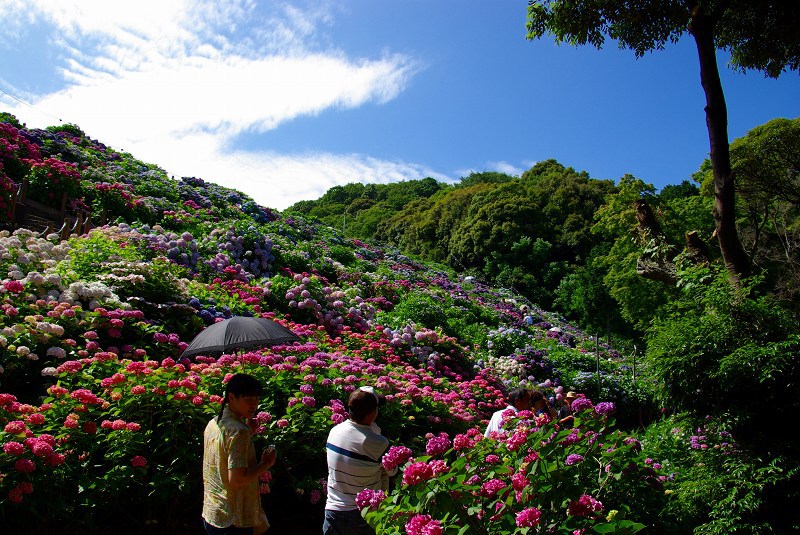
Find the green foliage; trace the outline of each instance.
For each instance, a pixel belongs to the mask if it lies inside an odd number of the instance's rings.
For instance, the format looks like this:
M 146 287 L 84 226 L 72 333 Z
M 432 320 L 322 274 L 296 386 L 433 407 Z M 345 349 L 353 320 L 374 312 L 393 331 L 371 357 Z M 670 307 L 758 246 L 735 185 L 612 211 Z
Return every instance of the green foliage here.
M 71 123 L 64 123 L 66 124 L 45 127 L 48 132 L 56 133 L 63 132 L 69 134 L 78 138 L 83 138 L 86 136 L 82 129 L 78 125 Z
M 688 410 L 699 416 L 708 414 L 729 417 L 734 431 L 746 435 L 749 446 L 770 451 L 793 451 L 797 448 L 782 435 L 782 424 L 800 409 L 800 403 L 796 396 L 785 396 L 784 392 L 800 381 L 800 340 L 796 335 L 798 328 L 796 320 L 774 301 L 754 294 L 751 286 L 732 287 L 725 276 L 711 270 L 694 268 L 685 272 L 681 281 L 684 297 L 667 306 L 662 317 L 655 319 L 649 332 L 647 357 L 655 377 L 664 384 L 663 401 L 666 406 Z
M 689 23 L 694 5 L 677 0 L 654 3 L 616 0 L 595 4 L 572 0 L 530 1 L 528 8 L 528 39 L 537 39 L 550 32 L 557 42 L 575 45 L 587 45 L 602 48 L 607 38 L 615 40 L 621 48 L 631 49 L 638 58 L 651 51 L 660 50 L 669 42 L 674 43 L 689 30 Z M 800 31 L 795 23 L 797 14 L 792 5 L 779 3 L 761 7 L 743 0 L 738 0 L 711 7 L 699 2 L 698 9 L 712 15 L 716 31 L 715 47 L 730 52 L 732 66 L 742 70 L 749 69 L 759 70 L 771 77 L 777 77 L 787 69 L 800 70 Z
M 20 129 L 24 127 L 22 125 L 18 120 L 13 114 L 6 112 L 0 112 L 0 122 L 10 124 L 16 128 Z
M 105 283 L 123 300 L 128 297 L 139 297 L 149 302 L 166 302 L 186 299 L 187 295 L 185 279 L 188 274 L 186 268 L 169 261 L 162 256 L 148 262 L 103 262 L 104 274 L 98 275 L 98 279 Z
M 797 484 L 800 474 L 796 461 L 780 456 L 754 456 L 743 449 L 734 436 L 718 421 L 704 418 L 699 421 L 684 413 L 653 424 L 647 428 L 642 437 L 643 451 L 658 464 L 667 476 L 668 501 L 663 511 L 665 526 L 671 526 L 667 533 L 691 533 L 707 535 L 781 533 L 796 531 L 800 525 L 800 516 L 792 505 L 799 497 Z
M 485 172 L 480 173 L 472 172 L 467 176 L 461 178 L 458 186 L 462 188 L 469 187 L 479 184 L 495 184 L 513 181 L 514 177 L 505 173 L 495 172 Z
M 74 237 L 69 240 L 70 246 L 74 252 L 68 259 L 61 262 L 58 267 L 58 271 L 64 276 L 76 280 L 85 280 L 89 281 L 98 280 L 98 275 L 106 273 L 106 262 L 134 262 L 144 260 L 136 249 L 125 244 L 121 244 L 101 231 L 93 231 L 86 238 Z
M 693 184 L 687 180 L 683 180 L 680 184 L 676 185 L 671 184 L 664 186 L 657 196 L 662 201 L 669 201 L 675 199 L 680 199 L 695 196 L 699 194 L 699 188 L 697 185 Z

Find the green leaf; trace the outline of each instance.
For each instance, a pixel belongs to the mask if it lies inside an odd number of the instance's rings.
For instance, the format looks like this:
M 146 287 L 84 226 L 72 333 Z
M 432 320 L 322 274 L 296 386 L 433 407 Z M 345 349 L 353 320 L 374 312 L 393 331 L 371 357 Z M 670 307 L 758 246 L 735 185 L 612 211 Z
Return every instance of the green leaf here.
M 616 533 L 617 531 L 616 524 L 612 523 L 608 523 L 604 524 L 597 524 L 592 527 L 593 531 L 606 534 L 609 533 Z

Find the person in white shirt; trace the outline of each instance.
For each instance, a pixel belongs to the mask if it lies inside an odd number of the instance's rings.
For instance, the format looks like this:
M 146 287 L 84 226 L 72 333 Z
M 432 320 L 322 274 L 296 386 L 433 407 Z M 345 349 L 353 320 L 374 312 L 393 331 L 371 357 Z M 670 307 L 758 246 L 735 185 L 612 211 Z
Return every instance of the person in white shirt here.
M 489 437 L 492 432 L 498 432 L 502 430 L 502 425 L 504 420 L 504 416 L 509 411 L 516 413 L 523 410 L 530 410 L 531 406 L 531 396 L 530 391 L 524 388 L 516 388 L 507 393 L 506 397 L 508 405 L 506 408 L 497 411 L 493 414 L 487 427 L 484 433 L 484 437 Z
M 360 512 L 355 500 L 358 493 L 365 489 L 382 490 L 383 485 L 382 480 L 386 481 L 389 474 L 383 469 L 381 461 L 389 446 L 389 440 L 380 434 L 381 430 L 374 422 L 378 413 L 378 406 L 382 399 L 371 387 L 361 387 L 350 394 L 348 401 L 349 419 L 335 426 L 329 433 L 326 446 L 328 467 L 327 496 L 323 529 L 323 535 L 374 535 L 374 531 L 361 516 Z

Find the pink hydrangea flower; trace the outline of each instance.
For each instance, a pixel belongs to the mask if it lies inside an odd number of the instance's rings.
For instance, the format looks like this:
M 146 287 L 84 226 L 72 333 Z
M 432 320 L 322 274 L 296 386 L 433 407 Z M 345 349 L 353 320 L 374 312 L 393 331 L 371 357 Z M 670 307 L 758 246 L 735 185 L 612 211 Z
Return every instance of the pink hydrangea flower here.
M 426 454 L 432 456 L 443 454 L 451 448 L 451 443 L 447 434 L 442 432 L 441 435 L 430 438 L 426 446 Z
M 17 471 L 25 473 L 29 473 L 34 471 L 36 467 L 33 461 L 29 459 L 19 459 L 15 462 L 14 467 Z
M 6 424 L 4 428 L 4 432 L 14 435 L 19 435 L 24 434 L 27 429 L 25 422 L 19 420 L 15 420 L 17 421 L 12 421 Z
M 443 531 L 440 522 L 432 519 L 430 515 L 420 515 L 418 514 L 411 518 L 405 527 L 407 535 L 441 535 Z
M 534 507 L 527 508 L 516 514 L 516 525 L 519 527 L 534 527 L 539 525 L 542 512 Z
M 15 441 L 11 441 L 3 444 L 3 450 L 6 454 L 13 455 L 22 455 L 25 451 L 23 444 Z
M 146 458 L 140 455 L 136 455 L 138 456 L 134 456 L 131 460 L 131 465 L 134 467 L 146 467 L 147 463 L 147 462 Z
M 499 479 L 492 479 L 482 484 L 480 492 L 481 496 L 488 497 L 493 497 L 501 490 L 506 487 L 506 483 Z
M 403 483 L 407 485 L 415 485 L 429 479 L 433 476 L 433 472 L 430 466 L 424 462 L 417 462 L 411 464 L 405 468 L 403 475 Z
M 404 446 L 392 446 L 383 457 L 382 462 L 384 469 L 390 472 L 399 466 L 408 461 L 412 453 L 410 449 Z
M 385 493 L 380 490 L 364 489 L 356 495 L 356 505 L 361 509 L 368 507 L 372 510 L 376 510 L 385 499 L 386 497 Z
M 577 501 L 570 501 L 568 508 L 568 514 L 571 516 L 579 516 L 588 517 L 594 512 L 600 512 L 603 508 L 603 504 L 591 496 L 584 493 Z

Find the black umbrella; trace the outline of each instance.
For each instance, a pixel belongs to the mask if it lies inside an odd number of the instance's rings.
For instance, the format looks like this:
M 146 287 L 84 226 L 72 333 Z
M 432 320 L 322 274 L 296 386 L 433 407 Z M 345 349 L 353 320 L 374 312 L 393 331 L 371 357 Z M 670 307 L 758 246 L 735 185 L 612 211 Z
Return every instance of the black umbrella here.
M 206 355 L 231 352 L 240 349 L 269 346 L 290 343 L 301 340 L 292 331 L 275 322 L 265 318 L 255 317 L 235 316 L 229 319 L 208 326 L 196 336 L 182 354 L 182 358 L 197 355 Z

